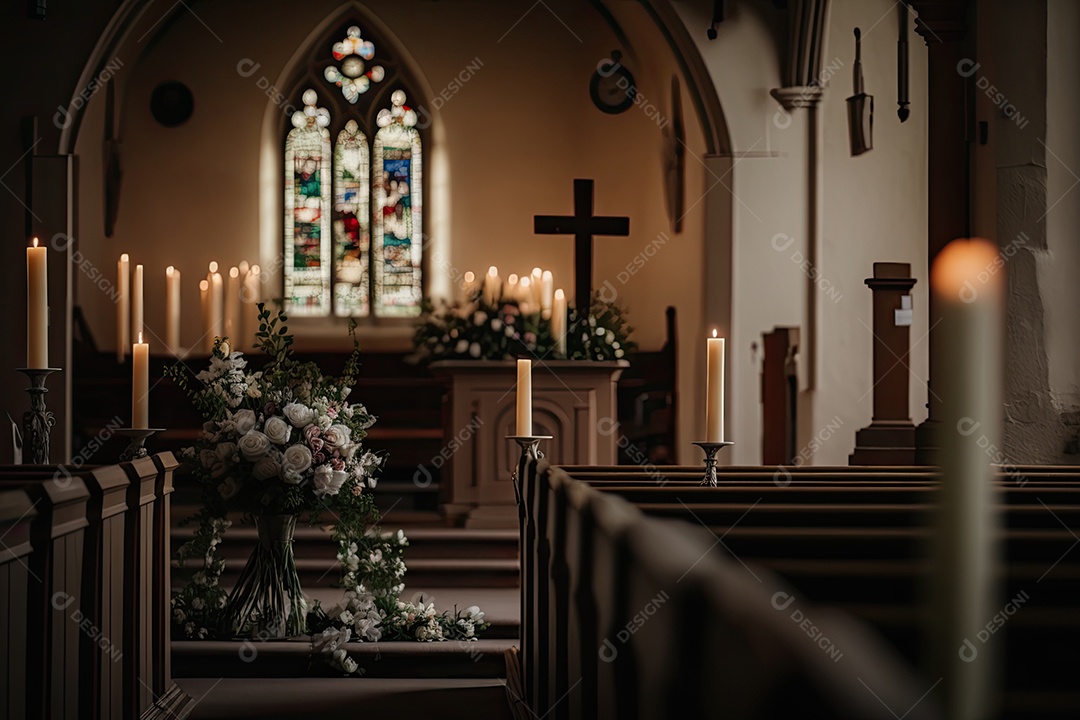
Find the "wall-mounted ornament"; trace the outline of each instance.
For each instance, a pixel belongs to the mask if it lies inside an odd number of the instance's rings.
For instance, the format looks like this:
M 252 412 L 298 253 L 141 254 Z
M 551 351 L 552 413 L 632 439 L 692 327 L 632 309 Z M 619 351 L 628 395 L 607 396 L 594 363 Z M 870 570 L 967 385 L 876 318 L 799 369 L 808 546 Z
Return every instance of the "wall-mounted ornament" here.
M 624 112 L 632 106 L 637 92 L 634 78 L 628 69 L 620 63 L 622 55 L 620 51 L 614 49 L 609 60 L 601 60 L 590 81 L 589 92 L 593 103 L 602 111 L 609 114 L 618 114 Z
M 193 115 L 194 105 L 193 94 L 189 88 L 181 82 L 171 81 L 159 84 L 153 91 L 150 100 L 150 109 L 155 119 L 162 125 L 166 127 L 176 127 L 186 122 Z
M 706 32 L 709 40 L 715 40 L 718 36 L 716 26 L 724 20 L 724 0 L 713 0 L 713 9 L 711 22 Z
M 855 27 L 854 32 L 856 49 L 853 71 L 854 94 L 847 99 L 850 147 L 852 156 L 858 156 L 872 149 L 873 96 L 865 93 L 861 61 L 861 30 Z
M 897 113 L 901 124 L 908 119 L 910 113 L 909 107 L 909 69 L 908 36 L 909 15 L 907 3 L 903 0 L 900 5 L 898 48 L 898 74 L 897 78 L 898 86 L 898 108 Z

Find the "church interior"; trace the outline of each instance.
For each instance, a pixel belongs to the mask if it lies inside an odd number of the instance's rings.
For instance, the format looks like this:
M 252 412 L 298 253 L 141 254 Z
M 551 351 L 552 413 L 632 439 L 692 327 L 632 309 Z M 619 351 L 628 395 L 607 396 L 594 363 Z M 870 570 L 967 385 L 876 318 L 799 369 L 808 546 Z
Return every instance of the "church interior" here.
M 1080 87 L 1080 3 L 1067 0 L 251 0 L 25 0 L 0 8 L 0 37 L 13 91 L 0 111 L 0 272 L 5 302 L 0 387 L 10 429 L 0 444 L 0 715 L 12 718 L 780 718 L 1074 718 L 1080 716 L 1080 370 L 1080 244 L 1067 238 L 1080 223 Z

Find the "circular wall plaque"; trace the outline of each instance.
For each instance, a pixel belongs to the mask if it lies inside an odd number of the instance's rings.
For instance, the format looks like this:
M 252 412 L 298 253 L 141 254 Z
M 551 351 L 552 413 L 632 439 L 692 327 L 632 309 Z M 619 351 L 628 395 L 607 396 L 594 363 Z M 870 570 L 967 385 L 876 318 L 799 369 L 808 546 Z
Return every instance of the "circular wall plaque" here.
M 192 115 L 194 108 L 194 99 L 190 90 L 184 83 L 173 81 L 160 84 L 153 90 L 150 100 L 150 109 L 155 119 L 162 125 L 166 127 L 176 127 L 187 121 Z

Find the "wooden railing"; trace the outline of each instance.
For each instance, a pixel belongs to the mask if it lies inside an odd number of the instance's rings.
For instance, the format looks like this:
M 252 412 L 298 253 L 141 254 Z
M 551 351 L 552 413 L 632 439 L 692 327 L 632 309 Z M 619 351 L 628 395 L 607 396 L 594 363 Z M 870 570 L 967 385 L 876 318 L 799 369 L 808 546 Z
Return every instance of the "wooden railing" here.
M 153 713 L 153 705 L 174 690 L 169 673 L 169 497 L 177 461 L 170 452 L 114 466 L 0 466 L 0 665 L 0 716 L 15 718 L 135 718 Z

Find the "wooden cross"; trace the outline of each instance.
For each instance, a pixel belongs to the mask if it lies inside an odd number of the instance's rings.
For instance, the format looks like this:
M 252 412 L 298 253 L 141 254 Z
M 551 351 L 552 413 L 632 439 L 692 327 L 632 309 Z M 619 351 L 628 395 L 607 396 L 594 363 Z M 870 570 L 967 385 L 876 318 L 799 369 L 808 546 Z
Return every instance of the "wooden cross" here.
M 594 181 L 590 179 L 574 179 L 574 216 L 549 216 L 539 215 L 534 217 L 534 233 L 539 234 L 567 234 L 575 236 L 575 302 L 579 318 L 588 317 L 591 294 L 592 270 L 592 245 L 594 236 L 629 236 L 629 217 L 593 216 Z

